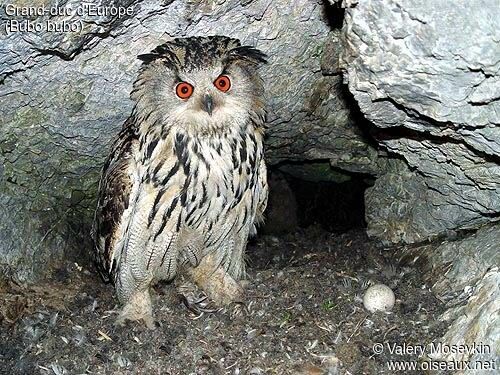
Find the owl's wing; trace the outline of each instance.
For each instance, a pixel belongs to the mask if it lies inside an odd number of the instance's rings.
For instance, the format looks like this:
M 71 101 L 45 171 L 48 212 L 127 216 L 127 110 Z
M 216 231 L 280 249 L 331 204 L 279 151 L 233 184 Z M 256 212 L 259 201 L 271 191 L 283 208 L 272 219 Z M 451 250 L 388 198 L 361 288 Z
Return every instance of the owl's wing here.
M 266 208 L 268 199 L 268 192 L 269 192 L 267 180 L 267 169 L 263 158 L 260 163 L 259 169 L 259 173 L 257 183 L 257 204 L 256 211 L 255 222 L 250 234 L 252 235 L 256 234 L 256 226 L 260 224 L 264 221 L 264 212 Z
M 115 254 L 116 243 L 122 236 L 125 212 L 129 206 L 133 189 L 137 179 L 135 176 L 136 166 L 132 153 L 138 141 L 131 124 L 127 122 L 113 144 L 111 152 L 104 165 L 99 186 L 98 202 L 92 232 L 95 250 L 95 260 L 99 271 L 104 280 L 109 281 L 115 267 L 119 260 L 120 254 Z

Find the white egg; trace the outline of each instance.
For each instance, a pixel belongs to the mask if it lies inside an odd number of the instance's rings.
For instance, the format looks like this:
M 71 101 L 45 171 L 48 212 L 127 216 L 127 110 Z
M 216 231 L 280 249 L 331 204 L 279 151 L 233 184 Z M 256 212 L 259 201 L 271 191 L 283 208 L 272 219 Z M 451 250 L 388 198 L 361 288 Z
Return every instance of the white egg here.
M 387 286 L 383 284 L 377 284 L 368 288 L 365 293 L 363 299 L 363 304 L 366 309 L 371 312 L 382 311 L 390 311 L 394 307 L 395 301 L 395 296 L 393 291 Z

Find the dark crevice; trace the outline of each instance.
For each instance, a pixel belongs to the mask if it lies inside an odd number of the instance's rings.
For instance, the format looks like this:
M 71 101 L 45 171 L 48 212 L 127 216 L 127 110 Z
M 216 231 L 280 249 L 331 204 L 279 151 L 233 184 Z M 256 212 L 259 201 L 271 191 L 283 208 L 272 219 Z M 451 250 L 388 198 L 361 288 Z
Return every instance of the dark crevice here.
M 16 69 L 2 74 L 0 77 L 0 85 L 3 85 L 6 79 L 9 77 L 21 72 L 25 71 L 27 69 Z
M 376 139 L 375 135 L 378 128 L 365 117 L 360 108 L 358 103 L 349 89 L 347 84 L 342 84 L 342 94 L 343 98 L 346 102 L 348 107 L 350 110 L 353 121 L 357 126 L 356 129 L 359 131 L 358 134 L 361 135 L 364 141 L 375 149 L 380 149 L 380 146 Z
M 352 229 L 366 227 L 365 216 L 364 193 L 367 187 L 367 185 L 364 180 L 353 180 L 340 183 L 320 181 L 322 182 L 313 182 L 302 180 L 288 176 L 290 185 L 296 196 L 298 211 L 298 222 L 300 227 L 307 227 L 313 225 L 319 225 L 324 229 L 331 232 L 346 232 Z
M 333 4 L 327 0 L 323 0 L 323 11 L 324 19 L 328 26 L 332 29 L 341 29 L 343 24 L 345 9 L 340 6 L 340 2 Z
M 490 98 L 486 100 L 482 101 L 470 101 L 469 99 L 468 103 L 472 106 L 478 107 L 488 105 L 495 102 L 500 101 L 500 97 L 496 98 Z
M 474 155 L 485 160 L 487 162 L 500 164 L 500 156 L 496 155 L 492 155 L 474 148 L 467 143 L 450 136 L 441 136 L 433 135 L 428 132 L 424 132 L 411 129 L 402 126 L 393 127 L 384 129 L 376 129 L 373 133 L 374 137 L 382 142 L 390 140 L 404 139 L 408 139 L 422 143 L 422 142 L 427 141 L 437 145 L 446 144 L 451 144 L 462 145 Z
M 373 126 L 372 135 L 375 139 L 380 141 L 404 138 L 408 138 L 417 141 L 423 141 L 427 140 L 437 144 L 451 143 L 464 146 L 474 155 L 483 159 L 488 162 L 500 164 L 500 156 L 491 154 L 477 149 L 466 142 L 448 135 L 434 135 L 427 131 L 420 131 L 401 126 L 381 129 Z M 440 121 L 405 107 L 391 98 L 384 98 L 384 99 L 373 101 L 388 101 L 398 109 L 417 121 L 421 121 L 425 124 L 432 124 L 441 129 L 456 129 L 456 125 L 449 121 Z M 476 128 L 471 129 L 476 130 Z
M 366 227 L 365 216 L 364 194 L 366 189 L 373 184 L 373 176 L 365 174 L 350 173 L 336 168 L 330 168 L 330 171 L 323 169 L 322 174 L 317 172 L 317 165 L 325 166 L 325 161 L 312 161 L 303 163 L 283 162 L 270 168 L 269 174 L 270 194 L 269 205 L 266 216 L 268 220 L 263 232 L 276 234 L 281 232 L 292 231 L 297 227 L 319 226 L 330 232 L 341 233 Z
M 58 49 L 33 48 L 37 51 L 42 55 L 54 56 L 59 58 L 65 61 L 71 61 L 78 55 L 84 51 L 89 49 L 89 46 L 94 38 L 104 39 L 110 36 L 112 29 L 110 28 L 102 32 L 92 32 L 86 35 L 81 41 L 78 46 L 73 49 L 69 51 L 62 51 Z
M 68 54 L 62 51 L 55 49 L 51 49 L 35 48 L 35 50 L 39 52 L 40 56 L 45 55 L 54 56 L 59 58 L 65 61 L 71 61 L 78 54 L 78 50 L 74 51 L 70 54 Z

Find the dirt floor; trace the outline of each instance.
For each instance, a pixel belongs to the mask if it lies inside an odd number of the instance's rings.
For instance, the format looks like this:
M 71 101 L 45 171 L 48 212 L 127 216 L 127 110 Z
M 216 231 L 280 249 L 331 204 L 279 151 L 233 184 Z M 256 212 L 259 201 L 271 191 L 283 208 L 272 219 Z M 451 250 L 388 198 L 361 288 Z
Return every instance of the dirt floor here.
M 196 313 L 189 310 L 172 284 L 158 287 L 153 290 L 157 328 L 152 331 L 137 323 L 130 323 L 123 327 L 114 326 L 118 311 L 112 287 L 101 282 L 98 276 L 81 265 L 71 264 L 57 272 L 52 282 L 27 290 L 11 285 L 0 290 L 0 374 L 311 374 L 390 374 L 386 362 L 395 357 L 386 350 L 378 356 L 373 350 L 374 343 L 395 344 L 416 344 L 429 343 L 443 334 L 446 324 L 436 319 L 445 308 L 421 281 L 418 270 L 399 266 L 393 263 L 393 250 L 376 248 L 361 230 L 337 235 L 313 227 L 284 237 L 262 236 L 249 245 L 249 282 L 245 301 L 214 312 Z M 367 286 L 381 282 L 393 288 L 397 298 L 396 305 L 391 313 L 370 314 L 363 308 L 362 297 Z

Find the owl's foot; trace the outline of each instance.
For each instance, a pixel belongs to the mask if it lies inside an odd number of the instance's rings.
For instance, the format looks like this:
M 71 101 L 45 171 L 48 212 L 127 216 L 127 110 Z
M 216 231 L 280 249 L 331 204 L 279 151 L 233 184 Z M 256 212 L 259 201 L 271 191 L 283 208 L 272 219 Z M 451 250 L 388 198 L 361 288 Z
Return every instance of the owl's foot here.
M 115 325 L 124 325 L 126 321 L 141 321 L 141 319 L 150 330 L 155 328 L 152 312 L 152 306 L 150 294 L 148 289 L 136 292 L 129 298 L 115 322 Z
M 210 299 L 219 306 L 226 305 L 232 302 L 238 302 L 242 300 L 243 292 L 243 287 L 232 277 L 221 268 L 214 269 L 215 267 L 215 263 L 212 257 L 208 254 L 200 263 L 196 268 L 190 269 L 189 273 L 192 279 L 199 287 L 203 289 Z
M 183 280 L 184 282 L 177 287 L 177 293 L 180 299 L 185 306 L 193 313 L 197 315 L 204 313 L 212 313 L 217 311 L 217 309 L 214 309 L 212 304 L 209 300 L 207 296 L 204 292 L 200 291 L 199 287 L 192 282 Z

